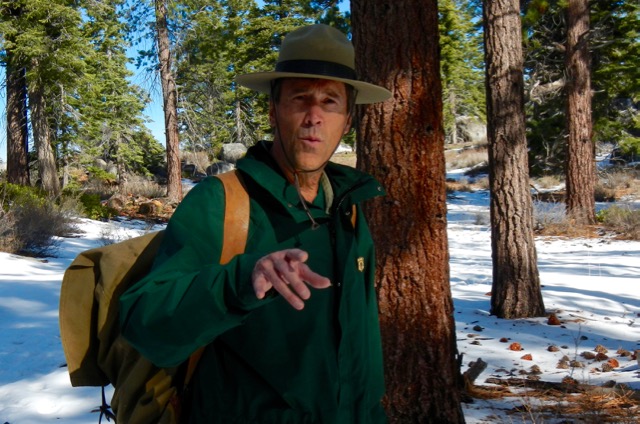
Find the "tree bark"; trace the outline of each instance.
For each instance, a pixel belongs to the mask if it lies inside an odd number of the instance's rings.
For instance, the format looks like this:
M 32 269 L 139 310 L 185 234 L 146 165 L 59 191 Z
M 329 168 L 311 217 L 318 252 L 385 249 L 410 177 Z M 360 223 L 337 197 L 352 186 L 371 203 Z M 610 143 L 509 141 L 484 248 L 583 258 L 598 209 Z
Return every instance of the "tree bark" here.
M 543 316 L 545 311 L 541 292 L 537 262 L 537 256 L 533 232 L 532 200 L 529 188 L 528 157 L 525 127 L 523 67 L 523 58 L 519 0 L 483 0 L 488 132 L 491 201 L 490 205 L 492 240 L 493 284 L 491 302 L 491 313 L 501 318 Z
M 6 85 L 7 100 L 6 105 L 7 133 L 7 181 L 12 184 L 25 185 L 30 185 L 28 155 L 27 99 L 26 73 L 24 68 L 20 68 L 12 65 L 11 52 L 7 50 Z
M 391 423 L 415 422 L 424 423 L 464 423 L 461 405 L 461 379 L 455 335 L 455 326 L 449 278 L 446 208 L 444 141 L 438 38 L 438 15 L 436 1 L 351 0 L 353 39 L 356 50 L 356 67 L 361 79 L 385 86 L 393 92 L 392 100 L 358 109 L 357 143 L 358 167 L 376 177 L 389 193 L 368 206 L 366 212 L 376 246 L 379 307 L 384 356 L 387 393 L 384 402 Z
M 160 74 L 163 96 L 163 106 L 165 122 L 167 165 L 167 197 L 173 201 L 180 201 L 182 197 L 181 169 L 179 139 L 177 117 L 177 90 L 172 69 L 172 60 L 170 48 L 169 33 L 167 22 L 167 7 L 166 0 L 155 0 L 156 25 L 159 61 L 160 65 Z
M 51 132 L 47 118 L 45 97 L 43 93 L 44 89 L 35 81 L 28 84 L 28 93 L 31 116 L 31 120 L 35 149 L 37 153 L 39 181 L 43 190 L 52 196 L 56 196 L 60 194 L 60 182 L 57 173 L 56 159 L 51 144 Z M 33 65 L 34 70 L 38 68 L 36 64 Z
M 566 12 L 567 20 L 567 41 L 565 53 L 565 65 L 567 76 L 567 101 L 566 118 L 568 138 L 567 147 L 566 182 L 567 197 L 566 204 L 569 217 L 578 225 L 589 225 L 595 223 L 595 198 L 594 194 L 595 178 L 594 147 L 592 139 L 591 93 L 590 70 L 590 56 L 588 48 L 589 20 L 589 8 L 587 0 L 569 0 Z

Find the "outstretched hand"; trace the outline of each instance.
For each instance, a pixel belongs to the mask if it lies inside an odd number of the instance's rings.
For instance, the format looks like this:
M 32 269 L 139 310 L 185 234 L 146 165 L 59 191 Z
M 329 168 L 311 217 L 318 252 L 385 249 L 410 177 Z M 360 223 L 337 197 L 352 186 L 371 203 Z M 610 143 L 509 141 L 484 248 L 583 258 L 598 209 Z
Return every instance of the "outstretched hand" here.
M 317 289 L 327 288 L 331 286 L 330 280 L 312 271 L 306 264 L 308 253 L 299 249 L 289 249 L 275 252 L 262 258 L 255 264 L 252 274 L 252 282 L 255 293 L 258 299 L 263 299 L 268 291 L 273 288 L 291 304 L 295 309 L 300 310 L 304 308 L 304 301 L 308 299 L 311 295 L 308 285 Z

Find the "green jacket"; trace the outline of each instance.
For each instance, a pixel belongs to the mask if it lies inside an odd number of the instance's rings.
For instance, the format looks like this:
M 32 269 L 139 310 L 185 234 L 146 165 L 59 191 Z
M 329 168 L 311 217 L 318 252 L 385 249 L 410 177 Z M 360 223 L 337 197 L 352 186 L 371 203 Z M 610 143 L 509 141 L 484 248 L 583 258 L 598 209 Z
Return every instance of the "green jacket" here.
M 374 281 L 374 252 L 372 240 L 362 213 L 358 208 L 355 228 L 351 220 L 353 205 L 384 193 L 379 184 L 371 177 L 352 168 L 329 163 L 325 170 L 330 186 L 323 188 L 309 210 L 321 227 L 313 230 L 294 187 L 288 183 L 269 154 L 270 145 L 263 142 L 253 147 L 237 165 L 250 195 L 250 219 L 246 251 L 225 265 L 219 265 L 224 205 L 224 194 L 219 179 L 208 178 L 193 188 L 181 203 L 171 219 L 151 273 L 121 296 L 122 332 L 126 339 L 155 364 L 164 367 L 178 365 L 198 348 L 207 345 L 194 380 L 190 423 L 325 423 L 329 424 L 382 423 L 386 420 L 380 401 L 384 392 L 381 346 Z M 309 268 L 333 281 L 331 288 L 318 290 L 311 288 L 312 294 L 302 311 L 297 311 L 277 295 L 258 301 L 252 289 L 251 274 L 257 260 L 271 252 L 294 247 L 309 251 Z M 333 196 L 333 200 L 328 208 L 324 205 Z

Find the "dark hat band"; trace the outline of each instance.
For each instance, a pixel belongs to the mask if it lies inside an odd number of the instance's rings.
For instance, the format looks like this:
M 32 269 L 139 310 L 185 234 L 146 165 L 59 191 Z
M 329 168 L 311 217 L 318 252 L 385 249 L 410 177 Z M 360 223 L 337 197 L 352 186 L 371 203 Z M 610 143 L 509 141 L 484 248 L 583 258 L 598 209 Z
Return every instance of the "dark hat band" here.
M 303 74 L 320 75 L 344 79 L 356 80 L 356 75 L 354 70 L 350 67 L 333 62 L 314 60 L 288 60 L 288 61 L 277 62 L 275 70 L 277 72 L 298 73 Z

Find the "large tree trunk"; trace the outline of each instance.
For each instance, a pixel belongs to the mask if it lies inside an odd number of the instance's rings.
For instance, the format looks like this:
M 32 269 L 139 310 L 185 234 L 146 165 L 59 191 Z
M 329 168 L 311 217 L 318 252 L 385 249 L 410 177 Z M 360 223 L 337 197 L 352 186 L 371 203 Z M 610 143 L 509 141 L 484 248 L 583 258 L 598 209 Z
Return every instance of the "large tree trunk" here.
M 565 65 L 567 76 L 567 103 L 566 118 L 568 137 L 568 144 L 566 172 L 567 210 L 568 214 L 576 224 L 581 225 L 595 224 L 595 202 L 594 191 L 595 177 L 594 146 L 592 142 L 591 92 L 590 73 L 590 56 L 588 48 L 589 20 L 589 8 L 587 0 L 569 0 L 566 12 L 567 20 L 567 40 L 565 58 Z
M 511 318 L 541 316 L 545 313 L 541 292 L 533 230 L 532 203 L 529 184 L 527 143 L 525 129 L 523 66 L 522 42 L 519 0 L 483 0 L 486 75 L 487 107 L 491 201 L 490 205 L 492 236 L 493 282 L 491 302 L 491 313 L 501 318 Z
M 25 69 L 14 67 L 10 58 L 11 52 L 7 50 L 8 64 L 6 68 L 6 84 L 7 100 L 6 104 L 7 128 L 7 181 L 14 184 L 25 185 L 30 185 L 28 158 L 28 138 L 27 115 L 27 98 L 26 75 Z
M 356 48 L 356 68 L 361 78 L 387 87 L 393 91 L 393 99 L 358 110 L 358 167 L 375 176 L 388 191 L 387 196 L 370 205 L 367 213 L 377 251 L 378 290 L 387 392 L 385 406 L 391 423 L 462 423 L 464 419 L 460 403 L 461 397 L 460 376 L 449 277 L 446 210 L 444 135 L 439 67 L 437 1 L 351 0 L 351 6 L 354 44 Z
M 29 84 L 28 94 L 31 113 L 31 120 L 35 149 L 37 153 L 39 181 L 44 191 L 52 196 L 56 196 L 60 194 L 60 182 L 57 173 L 56 159 L 51 144 L 51 133 L 47 118 L 46 109 L 46 103 L 42 88 L 36 82 Z M 34 65 L 34 70 L 38 67 Z
M 158 51 L 160 66 L 160 73 L 163 96 L 163 103 L 165 122 L 167 162 L 167 197 L 174 201 L 180 201 L 182 197 L 181 170 L 179 140 L 177 118 L 177 92 L 174 75 L 172 69 L 172 61 L 170 49 L 169 33 L 167 22 L 167 9 L 166 0 L 156 0 L 155 4 Z

